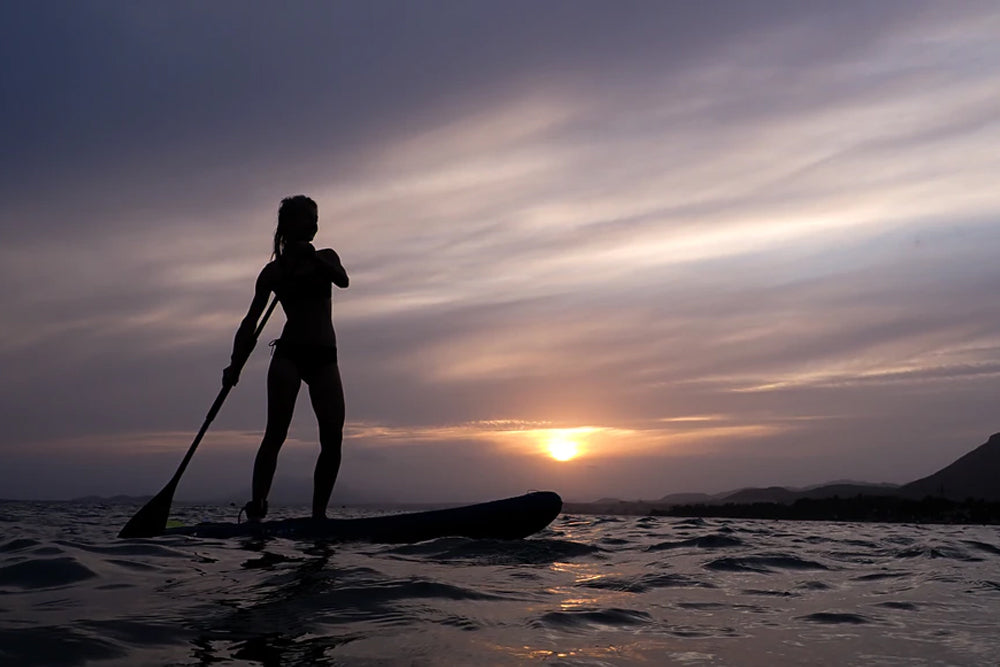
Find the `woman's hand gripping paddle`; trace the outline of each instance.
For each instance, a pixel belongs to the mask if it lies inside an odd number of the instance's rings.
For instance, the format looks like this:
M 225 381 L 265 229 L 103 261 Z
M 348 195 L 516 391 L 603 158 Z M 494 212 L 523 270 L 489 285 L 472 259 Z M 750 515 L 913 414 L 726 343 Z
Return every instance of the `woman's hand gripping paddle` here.
M 161 534 L 166 527 L 173 496 L 183 473 L 205 433 L 234 385 L 226 382 L 211 407 L 199 431 L 174 475 L 164 488 L 141 508 L 127 523 L 117 536 L 121 538 L 130 538 L 153 537 Z M 277 295 L 275 296 L 259 322 L 253 336 L 253 343 L 236 366 L 237 372 L 245 364 L 269 317 L 278 303 Z

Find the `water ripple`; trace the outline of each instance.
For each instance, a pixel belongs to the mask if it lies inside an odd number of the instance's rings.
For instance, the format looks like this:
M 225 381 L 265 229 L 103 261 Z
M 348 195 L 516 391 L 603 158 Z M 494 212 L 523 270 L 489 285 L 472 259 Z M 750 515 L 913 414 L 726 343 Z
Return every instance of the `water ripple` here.
M 567 631 L 584 632 L 599 631 L 605 629 L 618 629 L 653 624 L 653 619 L 648 613 L 630 609 L 611 608 L 590 610 L 582 609 L 566 611 L 552 612 L 545 614 L 532 623 L 533 627 L 554 629 Z
M 851 625 L 860 625 L 873 623 L 873 620 L 863 615 L 855 613 L 833 612 L 819 612 L 799 617 L 803 620 L 815 623 L 834 625 L 846 624 Z
M 40 546 L 43 544 L 37 540 L 26 538 L 18 538 L 7 542 L 0 544 L 0 553 L 12 553 Z
M 5 509 L 17 519 L 0 548 L 0 665 L 72 667 L 88 665 L 275 665 L 304 666 L 416 664 L 528 664 L 765 664 L 819 664 L 1000 664 L 1000 640 L 993 621 L 1000 609 L 996 528 L 971 526 L 924 526 L 585 516 L 559 517 L 552 528 L 530 539 L 510 541 L 440 539 L 412 545 L 336 544 L 309 541 L 172 538 L 120 541 L 113 535 L 135 508 L 83 509 L 66 504 L 22 503 Z M 182 509 L 195 518 L 228 512 L 222 508 Z
M 646 547 L 645 551 L 658 551 L 690 547 L 694 547 L 704 549 L 710 549 L 725 548 L 742 546 L 746 543 L 738 538 L 722 534 L 710 534 L 679 541 L 670 541 L 662 542 Z
M 4 664 L 20 667 L 75 667 L 93 661 L 125 657 L 129 652 L 109 639 L 94 637 L 91 633 L 65 626 L 40 626 L 13 630 L 0 628 L 0 657 L 4 658 Z
M 566 540 L 552 539 L 540 539 L 511 542 L 498 540 L 474 540 L 463 538 L 443 538 L 427 542 L 384 549 L 382 553 L 429 558 L 434 558 L 440 561 L 469 561 L 485 565 L 508 565 L 550 563 L 555 561 L 591 555 L 601 552 L 599 547 Z
M 790 555 L 779 554 L 768 555 L 720 558 L 709 562 L 704 565 L 706 569 L 733 572 L 749 572 L 768 573 L 778 569 L 809 570 L 829 570 L 827 566 L 815 561 L 805 559 Z
M 579 585 L 588 588 L 636 593 L 642 593 L 659 588 L 674 588 L 697 587 L 714 588 L 712 583 L 686 575 L 670 573 L 666 574 L 646 574 L 631 578 L 612 577 L 602 578 L 583 582 Z
M 979 551 L 995 556 L 1000 555 L 1000 547 L 987 543 L 974 540 L 965 540 L 963 543 Z
M 0 567 L 0 586 L 25 589 L 36 589 L 60 587 L 78 583 L 97 577 L 97 574 L 74 559 L 65 557 L 57 558 L 26 561 Z

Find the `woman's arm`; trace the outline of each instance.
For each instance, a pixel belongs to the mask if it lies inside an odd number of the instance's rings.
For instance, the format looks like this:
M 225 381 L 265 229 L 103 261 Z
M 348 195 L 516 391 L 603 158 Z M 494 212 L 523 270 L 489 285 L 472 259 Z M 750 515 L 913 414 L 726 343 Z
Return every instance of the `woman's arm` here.
M 347 288 L 349 285 L 349 277 L 338 255 L 333 249 L 328 248 L 319 250 L 314 255 L 318 262 L 324 269 L 331 281 L 339 288 Z
M 241 322 L 236 332 L 231 359 L 231 364 L 223 372 L 223 383 L 234 387 L 238 382 L 240 373 L 256 343 L 254 334 L 259 320 L 267 304 L 271 288 L 265 277 L 265 268 L 258 277 L 255 286 L 255 293 L 247 313 Z
M 313 262 L 320 270 L 323 276 L 338 287 L 346 289 L 349 285 L 349 277 L 338 255 L 334 250 L 329 248 L 320 250 L 316 250 L 312 244 L 307 242 L 297 242 L 286 245 L 285 252 L 288 257 L 301 261 Z

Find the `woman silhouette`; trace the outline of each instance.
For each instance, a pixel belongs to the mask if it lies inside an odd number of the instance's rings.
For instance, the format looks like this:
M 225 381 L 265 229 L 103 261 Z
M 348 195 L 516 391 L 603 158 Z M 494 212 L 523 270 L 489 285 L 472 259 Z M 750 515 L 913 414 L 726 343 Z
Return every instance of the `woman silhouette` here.
M 287 320 L 279 338 L 271 344 L 274 348 L 267 376 L 267 426 L 254 463 L 251 501 L 243 507 L 249 521 L 259 521 L 267 514 L 267 498 L 276 468 L 278 453 L 286 438 L 302 380 L 308 385 L 311 403 L 318 422 L 321 449 L 314 473 L 312 518 L 325 518 L 326 508 L 339 471 L 345 414 L 344 394 L 337 362 L 336 338 L 332 320 L 332 285 L 348 288 L 349 278 L 334 249 L 316 250 L 311 243 L 318 229 L 318 206 L 310 197 L 299 195 L 283 199 L 279 208 L 272 260 L 262 270 L 257 278 L 252 302 L 236 333 L 231 365 L 223 371 L 223 383 L 233 386 L 238 382 L 241 365 L 237 360 L 246 358 L 254 344 L 254 330 L 272 291 L 276 294 Z

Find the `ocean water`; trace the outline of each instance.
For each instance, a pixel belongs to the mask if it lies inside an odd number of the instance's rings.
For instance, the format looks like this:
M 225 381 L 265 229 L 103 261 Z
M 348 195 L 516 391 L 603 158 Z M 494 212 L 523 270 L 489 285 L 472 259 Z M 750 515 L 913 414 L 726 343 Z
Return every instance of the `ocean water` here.
M 440 539 L 414 545 L 343 544 L 289 541 L 213 540 L 177 536 L 143 540 L 118 540 L 115 535 L 137 506 L 0 502 L 0 666 L 139 665 L 633 665 L 1000 665 L 1000 531 L 996 527 L 859 524 L 563 515 L 536 537 L 516 542 Z M 177 516 L 190 522 L 232 517 L 232 507 L 176 507 Z M 302 514 L 289 508 L 276 516 Z

